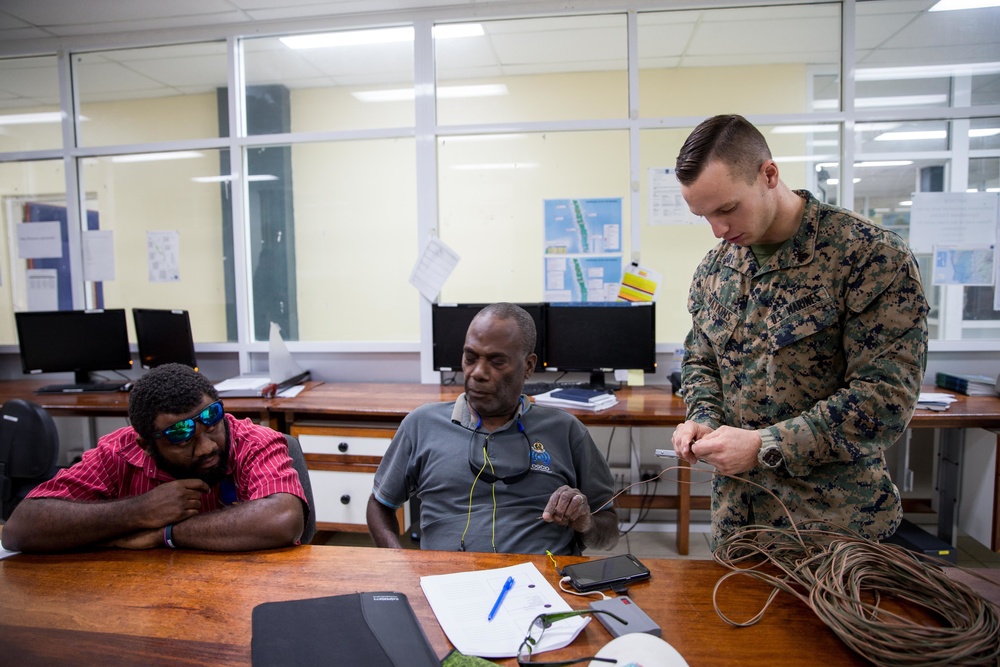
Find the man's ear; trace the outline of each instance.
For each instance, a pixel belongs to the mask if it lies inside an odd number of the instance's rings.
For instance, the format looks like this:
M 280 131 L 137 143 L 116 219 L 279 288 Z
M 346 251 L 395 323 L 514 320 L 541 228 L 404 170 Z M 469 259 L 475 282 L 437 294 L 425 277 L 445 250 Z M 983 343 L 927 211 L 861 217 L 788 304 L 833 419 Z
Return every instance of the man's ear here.
M 772 189 L 776 187 L 780 181 L 778 165 L 776 163 L 773 159 L 769 159 L 764 162 L 761 169 L 764 176 L 767 187 Z
M 525 381 L 531 376 L 534 371 L 535 367 L 537 363 L 537 355 L 533 353 L 528 355 L 526 362 Z

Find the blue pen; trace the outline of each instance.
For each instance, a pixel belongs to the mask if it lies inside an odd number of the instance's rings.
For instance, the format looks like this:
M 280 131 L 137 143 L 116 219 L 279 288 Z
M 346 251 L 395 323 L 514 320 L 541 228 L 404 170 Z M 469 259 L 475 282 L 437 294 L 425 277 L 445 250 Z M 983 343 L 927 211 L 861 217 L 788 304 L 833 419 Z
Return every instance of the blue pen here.
M 492 621 L 507 594 L 514 584 L 514 578 L 510 575 L 504 584 L 500 593 L 488 616 L 488 622 Z

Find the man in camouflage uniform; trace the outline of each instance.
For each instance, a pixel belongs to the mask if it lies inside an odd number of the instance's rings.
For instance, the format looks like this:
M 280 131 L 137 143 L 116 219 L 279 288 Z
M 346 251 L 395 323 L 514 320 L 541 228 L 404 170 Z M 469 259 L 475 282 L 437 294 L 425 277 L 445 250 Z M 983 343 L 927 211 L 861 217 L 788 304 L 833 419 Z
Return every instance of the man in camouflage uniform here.
M 788 526 L 788 516 L 771 494 L 740 480 L 744 478 L 775 492 L 797 521 L 824 520 L 850 528 L 873 540 L 892 535 L 901 520 L 900 496 L 886 469 L 884 450 L 901 434 L 913 413 L 925 369 L 928 309 L 914 256 L 898 236 L 848 211 L 819 202 L 807 191 L 792 191 L 782 182 L 763 135 L 741 116 L 718 116 L 701 123 L 684 143 L 675 166 L 689 210 L 707 219 L 720 243 L 706 255 L 693 276 L 688 305 L 694 324 L 686 339 L 682 378 L 688 420 L 676 429 L 672 443 L 679 456 L 693 463 L 700 459 L 739 479 L 718 475 L 713 479 L 712 546 L 739 527 L 750 524 Z

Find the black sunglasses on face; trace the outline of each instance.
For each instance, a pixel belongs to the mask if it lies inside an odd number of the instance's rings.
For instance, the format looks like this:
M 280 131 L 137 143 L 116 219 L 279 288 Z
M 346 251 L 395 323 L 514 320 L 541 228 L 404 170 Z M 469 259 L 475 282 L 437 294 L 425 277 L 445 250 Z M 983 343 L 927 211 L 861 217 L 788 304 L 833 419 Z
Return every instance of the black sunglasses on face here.
M 547 628 L 551 627 L 553 623 L 576 616 L 588 614 L 606 614 L 620 623 L 627 626 L 628 622 L 610 612 L 599 610 L 574 610 L 576 611 L 541 614 L 536 616 L 529 627 L 528 632 L 518 651 L 517 658 L 518 665 L 522 667 L 563 667 L 585 662 L 594 661 L 617 665 L 616 659 L 592 656 L 563 661 L 545 662 L 531 662 L 531 653 L 540 641 L 542 636 Z
M 222 420 L 225 412 L 221 401 L 215 401 L 198 414 L 192 417 L 181 420 L 170 426 L 152 435 L 153 439 L 163 437 L 172 444 L 179 445 L 187 443 L 195 434 L 197 422 L 201 422 L 207 428 L 211 428 Z

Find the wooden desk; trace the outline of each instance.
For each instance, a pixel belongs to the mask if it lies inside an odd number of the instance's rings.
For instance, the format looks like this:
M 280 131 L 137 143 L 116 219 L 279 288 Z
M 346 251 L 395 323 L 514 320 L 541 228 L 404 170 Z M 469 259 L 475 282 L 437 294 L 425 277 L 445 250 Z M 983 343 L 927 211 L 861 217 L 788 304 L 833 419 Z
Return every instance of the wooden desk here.
M 160 549 L 140 552 L 113 550 L 79 554 L 43 556 L 19 555 L 0 562 L 0 644 L 4 661 L 10 664 L 250 665 L 251 609 L 262 602 L 319 597 L 363 591 L 396 591 L 406 594 L 439 659 L 452 649 L 421 591 L 418 580 L 424 575 L 500 567 L 532 560 L 557 588 L 557 577 L 547 557 L 318 546 L 307 546 L 259 553 L 218 554 Z M 718 617 L 712 606 L 712 588 L 725 570 L 711 561 L 643 559 L 652 572 L 652 580 L 631 587 L 630 596 L 662 627 L 663 637 L 694 667 L 825 664 L 830 666 L 868 664 L 849 650 L 813 614 L 789 596 L 780 594 L 759 624 L 746 629 L 731 628 Z M 724 593 L 724 609 L 736 618 L 748 618 L 758 610 L 766 592 L 749 579 Z M 551 660 L 591 655 L 612 638 L 600 624 L 592 621 L 569 647 L 542 655 Z M 572 608 L 587 608 L 586 599 L 566 595 Z M 587 559 L 560 557 L 560 565 Z
M 28 400 L 42 406 L 55 417 L 72 416 L 95 417 L 126 417 L 128 408 L 128 392 L 110 392 L 51 394 L 38 394 L 36 390 L 54 382 L 41 380 L 0 381 L 0 404 L 15 398 Z M 275 399 L 253 398 L 229 398 L 224 400 L 226 411 L 240 418 L 250 418 L 260 423 L 269 424 L 272 417 L 270 405 Z

